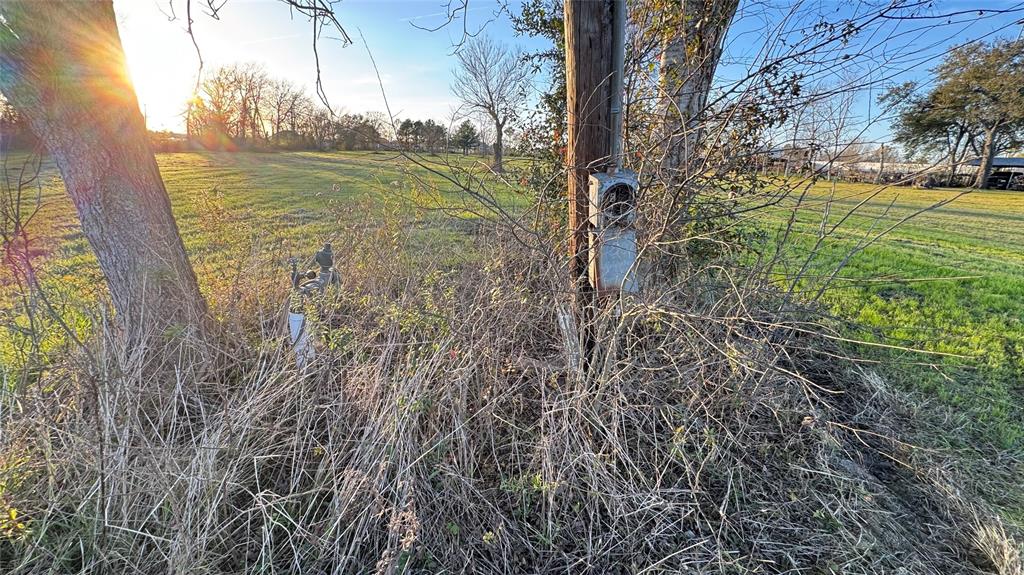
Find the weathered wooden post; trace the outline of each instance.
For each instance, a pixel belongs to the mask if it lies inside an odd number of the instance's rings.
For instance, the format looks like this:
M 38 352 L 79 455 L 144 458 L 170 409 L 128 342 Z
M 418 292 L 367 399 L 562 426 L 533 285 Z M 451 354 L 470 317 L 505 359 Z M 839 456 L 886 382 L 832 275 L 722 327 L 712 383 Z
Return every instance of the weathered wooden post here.
M 612 44 L 613 2 L 609 0 L 566 0 L 564 6 L 567 106 L 567 165 L 568 171 L 570 286 L 573 296 L 572 303 L 580 330 L 583 350 L 589 349 L 592 344 L 590 325 L 594 312 L 595 292 L 588 279 L 590 218 L 589 213 L 588 179 L 591 173 L 604 170 L 611 160 L 612 131 L 611 126 Z

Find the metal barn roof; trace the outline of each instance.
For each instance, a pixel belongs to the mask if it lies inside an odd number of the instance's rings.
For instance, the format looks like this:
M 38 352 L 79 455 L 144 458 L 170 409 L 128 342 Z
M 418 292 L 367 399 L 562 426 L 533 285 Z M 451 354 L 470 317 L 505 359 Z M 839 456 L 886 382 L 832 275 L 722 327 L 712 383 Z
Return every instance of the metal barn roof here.
M 1016 157 L 995 157 L 992 165 L 994 168 L 1009 167 L 1017 167 L 1024 168 L 1024 158 Z M 967 162 L 967 165 L 974 166 L 980 166 L 980 159 L 975 159 Z

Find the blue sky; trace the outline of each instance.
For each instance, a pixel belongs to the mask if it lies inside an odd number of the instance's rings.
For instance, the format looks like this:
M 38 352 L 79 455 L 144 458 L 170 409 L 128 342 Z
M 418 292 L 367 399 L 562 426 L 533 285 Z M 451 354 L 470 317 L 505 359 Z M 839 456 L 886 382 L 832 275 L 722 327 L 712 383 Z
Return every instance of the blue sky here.
M 455 62 L 451 54 L 453 40 L 461 36 L 461 22 L 436 32 L 416 29 L 444 23 L 444 9 L 438 0 L 346 0 L 336 5 L 339 18 L 355 44 L 342 48 L 340 42 L 325 38 L 319 46 L 323 83 L 332 108 L 352 112 L 385 111 L 380 84 L 361 37 L 361 32 L 375 59 L 392 113 L 399 117 L 445 120 L 459 104 L 450 93 L 450 74 Z M 256 62 L 263 65 L 271 76 L 289 79 L 314 93 L 316 70 L 312 47 L 312 28 L 303 15 L 291 15 L 287 6 L 274 0 L 228 0 L 216 21 L 202 13 L 194 14 L 196 36 L 202 51 L 205 70 L 236 62 Z M 151 129 L 182 130 L 180 114 L 194 84 L 198 60 L 185 30 L 184 0 L 175 0 L 178 20 L 169 21 L 168 0 L 114 0 L 130 70 Z M 497 3 L 477 0 L 471 2 L 470 24 L 476 29 L 485 24 L 487 34 L 527 49 L 542 47 L 542 42 L 515 38 L 507 15 L 494 16 Z M 205 2 L 193 1 L 193 10 Z
M 916 4 L 915 19 L 875 18 L 880 9 L 891 4 L 892 0 L 831 0 L 757 1 L 743 0 L 727 39 L 724 53 L 718 73 L 718 85 L 726 85 L 744 77 L 751 67 L 763 62 L 763 54 L 770 49 L 777 50 L 785 44 L 778 39 L 783 38 L 798 51 L 807 45 L 805 33 L 822 19 L 838 22 L 848 19 L 858 22 L 871 22 L 845 46 L 834 43 L 835 53 L 822 56 L 820 64 L 804 68 L 811 74 L 803 80 L 805 91 L 817 86 L 828 88 L 849 85 L 857 86 L 852 108 L 851 134 L 862 141 L 878 144 L 889 141 L 889 115 L 874 101 L 888 86 L 914 80 L 926 88 L 931 79 L 930 71 L 950 48 L 979 39 L 989 41 L 995 38 L 1017 38 L 1022 29 L 1021 20 L 1024 16 L 1024 2 L 1017 0 L 977 0 L 970 2 L 955 0 L 920 1 L 908 0 L 905 4 Z
M 362 37 L 374 55 L 392 114 L 396 116 L 445 121 L 459 104 L 450 92 L 450 73 L 455 64 L 451 46 L 462 34 L 461 20 L 434 33 L 416 28 L 437 26 L 445 21 L 444 0 L 344 0 L 336 5 L 338 16 L 355 43 L 343 48 L 340 42 L 326 38 L 320 45 L 322 77 L 327 96 L 335 110 L 358 112 L 386 110 L 382 90 Z M 930 14 L 966 11 L 947 20 L 884 21 L 853 41 L 849 50 L 860 54 L 841 65 L 820 69 L 816 81 L 828 84 L 856 74 L 869 75 L 874 87 L 859 94 L 854 110 L 864 128 L 864 140 L 885 141 L 888 122 L 878 120 L 877 107 L 869 104 L 885 84 L 925 78 L 949 47 L 977 37 L 1017 37 L 1024 13 L 994 14 L 992 10 L 1022 8 L 1024 2 L 1005 0 L 958 1 L 933 1 Z M 180 114 L 194 84 L 198 61 L 184 25 L 184 0 L 115 0 L 123 43 L 142 106 L 151 129 L 182 130 Z M 257 62 L 272 76 L 286 78 L 313 91 L 315 76 L 311 26 L 302 15 L 292 15 L 286 5 L 275 0 L 227 0 L 217 21 L 201 11 L 202 0 L 193 0 L 195 27 L 206 69 L 237 62 Z M 776 43 L 771 32 L 781 26 L 789 30 L 785 37 L 794 42 L 801 38 L 800 32 L 822 16 L 834 21 L 870 13 L 887 0 L 744 0 L 730 34 L 719 75 L 724 82 L 742 76 L 766 45 Z M 545 48 L 544 41 L 515 37 L 507 15 L 498 13 L 496 1 L 471 0 L 468 27 L 474 31 L 485 25 L 487 34 L 527 50 Z M 799 6 L 799 17 L 786 19 L 791 6 Z M 538 76 L 535 88 L 542 91 L 547 82 Z M 170 20 L 169 5 L 177 9 L 177 20 Z M 519 0 L 509 0 L 509 8 L 518 11 Z

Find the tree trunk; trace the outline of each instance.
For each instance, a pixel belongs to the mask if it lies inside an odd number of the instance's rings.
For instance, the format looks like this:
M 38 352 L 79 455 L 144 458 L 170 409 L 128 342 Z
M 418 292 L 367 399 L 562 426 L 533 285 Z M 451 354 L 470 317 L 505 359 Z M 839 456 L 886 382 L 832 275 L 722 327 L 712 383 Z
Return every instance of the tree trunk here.
M 699 119 L 706 106 L 712 82 L 723 48 L 723 42 L 738 5 L 738 0 L 680 0 L 679 13 L 673 15 L 665 35 L 660 66 L 660 80 L 663 96 L 661 104 L 663 138 L 666 148 L 662 166 L 665 176 L 671 180 L 685 179 L 691 169 L 697 147 L 702 137 Z
M 986 129 L 984 142 L 981 155 L 979 168 L 974 187 L 980 189 L 989 189 L 988 180 L 991 174 L 995 151 L 995 137 L 998 130 L 998 125 L 994 125 Z
M 946 137 L 950 171 L 946 180 L 946 187 L 952 187 L 954 182 L 956 169 L 957 157 L 957 150 L 959 147 L 959 138 L 954 141 L 947 131 Z
M 496 133 L 494 147 L 494 160 L 492 170 L 497 173 L 503 172 L 503 124 L 495 119 L 495 129 Z
M 950 173 L 947 179 L 947 187 L 953 187 L 955 180 L 957 169 L 958 161 L 957 163 L 956 152 L 955 149 L 950 155 Z
M 241 108 L 238 119 L 238 139 L 241 144 L 244 144 L 246 140 L 246 127 L 248 112 L 246 101 L 243 96 L 241 100 Z
M 5 0 L 0 6 L 0 13 L 9 30 L 0 29 L 0 88 L 17 109 L 27 117 L 32 128 L 54 158 L 79 215 L 83 232 L 93 249 L 104 274 L 120 322 L 133 340 L 151 334 L 162 339 L 172 334 L 206 335 L 207 310 L 172 214 L 170 202 L 149 144 L 146 129 L 127 71 L 111 1 L 71 0 L 61 1 Z
M 879 170 L 875 180 L 875 184 L 878 184 L 882 181 L 885 164 L 885 148 L 883 143 L 879 150 Z

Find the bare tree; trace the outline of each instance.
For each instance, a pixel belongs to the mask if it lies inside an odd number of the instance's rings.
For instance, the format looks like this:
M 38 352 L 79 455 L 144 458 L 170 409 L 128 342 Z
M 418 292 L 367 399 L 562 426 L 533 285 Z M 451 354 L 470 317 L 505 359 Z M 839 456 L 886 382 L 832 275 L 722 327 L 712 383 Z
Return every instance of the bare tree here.
M 170 208 L 170 202 L 148 140 L 146 128 L 126 66 L 111 0 L 69 0 L 62 2 L 30 0 L 5 0 L 0 3 L 0 91 L 27 120 L 32 131 L 55 160 L 69 194 L 75 204 L 84 233 L 94 251 L 107 282 L 120 323 L 135 337 L 152 332 L 161 336 L 186 332 L 204 335 L 210 318 Z M 337 29 L 343 43 L 351 43 L 336 17 L 331 0 L 280 0 L 313 23 L 314 55 L 317 61 L 317 92 L 325 102 L 316 47 L 324 28 Z M 186 0 L 187 32 L 193 35 L 192 1 Z M 205 4 L 214 18 L 222 5 L 208 0 Z M 189 103 L 188 122 L 192 122 L 193 103 Z
M 890 143 L 883 142 L 873 149 L 867 152 L 865 155 L 869 161 L 878 163 L 878 168 L 874 182 L 877 184 L 884 181 L 886 169 L 899 161 L 898 155 L 894 146 Z
M 241 108 L 237 99 L 234 78 L 230 68 L 221 68 L 216 70 L 202 82 L 199 95 L 195 96 L 190 104 L 188 132 L 190 136 L 202 136 L 207 147 L 221 148 L 231 139 L 237 137 Z
M 471 109 L 486 116 L 494 128 L 494 171 L 502 172 L 503 140 L 504 128 L 514 119 L 522 106 L 528 84 L 529 70 L 520 54 L 488 37 L 480 37 L 467 42 L 457 54 L 459 67 L 454 74 L 453 92 Z
M 111 1 L 42 2 L 27 0 L 8 0 L 0 6 L 0 87 L 54 158 L 78 212 L 84 234 L 94 250 L 109 287 L 121 323 L 134 335 L 178 333 L 182 330 L 201 333 L 209 315 L 172 214 L 170 202 L 148 140 L 135 92 L 125 71 L 125 61 Z
M 211 136 L 226 137 L 243 146 L 269 140 L 271 129 L 276 134 L 279 128 L 283 113 L 290 111 L 294 104 L 292 87 L 285 83 L 272 81 L 259 65 L 249 63 L 227 66 L 216 69 L 202 81 L 199 93 L 191 101 L 188 117 L 191 124 L 188 129 L 189 135 L 199 135 L 209 140 Z M 217 144 L 208 140 L 206 144 Z
M 322 108 L 315 108 L 306 115 L 305 120 L 304 132 L 308 135 L 316 149 L 321 150 L 325 150 L 329 149 L 332 143 L 335 132 L 335 124 L 329 110 Z
M 238 137 L 244 142 L 247 138 L 255 140 L 264 138 L 266 132 L 261 112 L 265 107 L 264 98 L 269 91 L 269 85 L 270 81 L 262 67 L 256 64 L 248 63 L 231 67 L 236 98 L 239 103 L 239 132 Z
M 275 138 L 284 128 L 287 124 L 288 118 L 294 113 L 302 91 L 288 80 L 275 80 L 271 82 L 269 95 L 267 101 L 269 120 L 271 124 L 271 137 Z
M 812 122 L 816 124 L 821 146 L 822 158 L 825 162 L 828 176 L 832 177 L 836 171 L 838 162 L 854 155 L 860 151 L 854 140 L 852 125 L 853 121 L 852 112 L 857 93 L 852 87 L 846 85 L 822 91 L 822 96 L 814 101 L 812 116 Z

